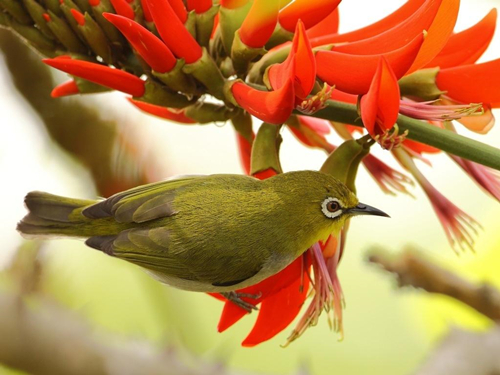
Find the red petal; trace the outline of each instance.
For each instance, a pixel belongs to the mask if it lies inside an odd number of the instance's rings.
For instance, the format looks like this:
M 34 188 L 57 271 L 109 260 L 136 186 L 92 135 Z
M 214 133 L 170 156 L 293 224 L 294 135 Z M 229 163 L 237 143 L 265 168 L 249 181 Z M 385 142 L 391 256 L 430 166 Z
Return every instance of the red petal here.
M 129 101 L 135 106 L 141 110 L 158 117 L 172 121 L 184 124 L 193 124 L 197 122 L 186 116 L 183 111 L 175 111 L 168 108 L 132 99 L 128 98 Z
M 472 116 L 464 117 L 456 121 L 458 121 L 468 129 L 477 133 L 485 134 L 491 130 L 495 123 L 495 118 L 493 114 L 489 105 L 483 105 L 484 113 L 479 116 Z
M 47 59 L 42 60 L 45 64 L 70 74 L 107 87 L 129 94 L 135 97 L 142 97 L 145 91 L 144 82 L 139 78 L 131 74 L 121 70 L 98 64 L 79 60 L 74 60 L 67 56 L 63 58 Z
M 253 174 L 253 177 L 258 178 L 256 179 L 263 180 L 274 176 L 277 174 L 275 170 L 271 168 L 270 168 L 263 171 Z
M 301 275 L 303 271 L 308 269 L 310 264 L 310 260 L 301 256 L 281 271 L 257 284 L 237 291 L 241 293 L 256 294 L 262 294 L 258 299 L 243 298 L 243 300 L 256 305 L 265 299 L 275 294 L 284 288 L 294 283 L 297 279 L 301 280 L 302 279 Z M 222 332 L 231 326 L 248 313 L 247 312 L 231 302 L 226 302 L 218 326 L 218 331 Z
M 280 4 L 280 0 L 255 0 L 249 12 L 245 18 L 239 30 L 239 35 L 241 40 L 246 46 L 254 48 L 261 48 L 266 44 L 274 31 L 278 20 L 278 15 Z
M 296 0 L 284 8 L 279 14 L 279 24 L 287 31 L 293 32 L 299 19 L 303 22 L 306 29 L 308 29 L 320 22 L 327 16 L 335 10 L 340 2 L 340 0 Z
M 405 147 L 409 148 L 419 154 L 425 153 L 429 153 L 433 154 L 441 152 L 441 150 L 431 146 L 418 142 L 408 139 L 406 139 L 403 143 Z
M 500 67 L 500 58 L 492 61 L 480 64 L 470 64 L 451 68 L 441 69 L 436 78 L 436 83 L 440 90 L 448 91 L 446 95 L 455 100 L 464 103 L 496 103 L 500 102 Z
M 229 9 L 234 9 L 239 8 L 243 6 L 249 2 L 249 0 L 220 0 L 220 6 Z
M 158 31 L 162 39 L 172 52 L 179 58 L 184 58 L 188 64 L 198 61 L 202 55 L 202 50 L 200 46 L 188 31 L 184 25 L 175 13 L 167 0 L 147 0 L 150 11 Z
M 438 55 L 430 62 L 425 67 L 439 67 L 442 69 L 455 66 L 475 63 L 478 58 L 482 55 L 489 45 L 495 33 L 497 13 L 496 9 L 492 9 L 480 22 L 470 28 L 451 36 L 447 43 Z
M 380 60 L 380 55 L 354 55 L 332 51 L 320 50 L 316 52 L 316 65 L 318 77 L 324 81 L 342 91 L 352 94 L 361 95 L 367 92 Z M 404 75 L 412 64 L 424 40 L 422 33 L 405 46 L 396 50 L 383 54 L 398 79 Z
M 79 94 L 79 89 L 74 80 L 70 80 L 57 86 L 53 89 L 51 93 L 51 97 L 55 98 Z
M 339 101 L 341 102 L 353 104 L 357 104 L 358 97 L 357 95 L 349 94 L 337 89 L 333 90 L 332 90 L 330 98 L 335 101 Z
M 118 14 L 129 19 L 133 20 L 135 17 L 135 13 L 130 4 L 125 0 L 110 0 L 112 5 L 116 12 Z
M 186 22 L 187 18 L 187 12 L 184 4 L 182 0 L 168 0 L 170 4 L 170 5 L 180 21 L 184 24 Z
M 460 0 L 442 0 L 442 3 L 432 24 L 427 30 L 427 34 L 421 49 L 413 64 L 406 74 L 409 74 L 421 68 L 430 62 L 443 48 L 452 34 L 457 20 L 460 4 Z
M 348 42 L 356 41 L 369 38 L 382 33 L 394 27 L 404 21 L 411 16 L 421 7 L 425 0 L 410 0 L 391 14 L 379 21 L 375 23 L 348 33 L 342 34 L 332 34 L 310 40 L 313 47 L 320 45 L 335 43 Z
M 338 8 L 334 8 L 336 9 L 332 12 L 325 18 L 314 26 L 307 30 L 307 34 L 310 39 L 326 35 L 337 34 L 339 25 L 339 13 Z
M 80 26 L 84 26 L 85 24 L 85 19 L 83 14 L 77 10 L 75 9 L 70 9 L 70 11 L 73 17 Z
M 212 6 L 212 0 L 187 0 L 187 6 L 190 11 L 193 10 L 198 14 L 204 13 L 209 10 Z
M 295 32 L 291 51 L 284 63 L 272 65 L 268 71 L 268 79 L 274 90 L 278 89 L 284 85 L 288 79 L 293 79 L 295 94 L 299 99 L 303 99 L 307 97 L 313 88 L 316 81 L 316 65 L 314 57 L 303 23 L 299 21 Z
M 148 22 L 153 22 L 153 18 L 150 11 L 147 0 L 141 0 L 141 4 L 143 11 L 145 20 Z
M 103 13 L 103 16 L 116 27 L 120 30 L 120 31 L 127 39 L 133 47 L 152 69 L 160 73 L 168 72 L 173 69 L 176 63 L 176 58 L 162 41 L 152 33 L 142 26 L 134 21 L 121 16 L 109 13 Z
M 291 323 L 298 314 L 307 296 L 309 285 L 309 279 L 307 273 L 304 272 L 303 277 L 297 279 L 291 284 L 281 290 L 272 296 L 266 299 L 261 303 L 259 313 L 255 324 L 252 330 L 242 343 L 243 347 L 251 347 L 270 339 L 283 330 Z
M 231 89 L 234 98 L 240 106 L 252 115 L 266 122 L 273 124 L 282 124 L 288 119 L 294 107 L 294 98 L 295 98 L 292 81 L 288 80 L 280 89 L 273 91 L 260 91 L 240 82 L 235 83 Z
M 341 45 L 334 47 L 334 51 L 355 54 L 372 55 L 386 53 L 400 48 L 406 45 L 417 36 L 422 34 L 423 30 L 428 30 L 432 23 L 437 13 L 442 2 L 456 0 L 427 0 L 413 15 L 408 18 L 387 31 L 367 39 Z
M 396 122 L 399 112 L 400 92 L 396 77 L 392 71 L 386 60 L 382 57 L 379 62 L 377 69 L 367 94 L 362 97 L 360 102 L 361 116 L 364 126 L 371 135 L 375 135 L 382 134 L 384 131 L 392 128 Z

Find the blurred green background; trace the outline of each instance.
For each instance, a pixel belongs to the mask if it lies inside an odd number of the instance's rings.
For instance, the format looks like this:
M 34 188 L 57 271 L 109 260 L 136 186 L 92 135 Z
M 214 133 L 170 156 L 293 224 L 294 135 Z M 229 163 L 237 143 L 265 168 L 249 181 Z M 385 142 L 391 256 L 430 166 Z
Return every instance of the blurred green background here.
M 487 196 L 444 155 L 431 156 L 433 168 L 419 164 L 432 183 L 453 202 L 484 225 L 476 244 L 476 254 L 466 253 L 458 257 L 450 249 L 440 225 L 423 193 L 416 186 L 412 191 L 416 199 L 405 196 L 392 197 L 383 194 L 365 171 L 361 171 L 358 181 L 358 195 L 362 201 L 379 207 L 391 215 L 391 220 L 356 219 L 351 225 L 346 253 L 340 267 L 340 277 L 347 303 L 344 320 L 345 338 L 341 343 L 329 329 L 325 318 L 286 349 L 281 348 L 293 325 L 272 340 L 250 349 L 240 347 L 240 343 L 251 328 L 257 314 L 252 314 L 221 335 L 215 330 L 223 304 L 207 295 L 180 291 L 158 283 L 139 268 L 87 248 L 81 241 L 51 240 L 44 243 L 39 254 L 42 270 L 41 287 L 43 292 L 92 322 L 96 330 L 103 329 L 129 338 L 146 339 L 161 347 L 180 347 L 209 362 L 223 363 L 233 369 L 269 374 L 292 374 L 303 366 L 315 374 L 409 374 L 422 362 L 440 337 L 453 325 L 480 330 L 488 328 L 489 322 L 478 314 L 446 298 L 411 290 L 397 290 L 391 277 L 365 261 L 367 250 L 374 244 L 399 253 L 406 244 L 414 244 L 434 259 L 473 281 L 488 281 L 500 288 L 499 218 L 500 204 Z M 4 201 L 0 216 L 2 247 L 0 254 L 0 270 L 8 266 L 22 240 L 15 230 L 15 224 L 24 214 L 22 199 L 29 190 L 41 190 L 63 195 L 91 198 L 98 194 L 93 181 L 106 178 L 108 172 L 94 165 L 111 165 L 117 180 L 131 183 L 145 179 L 161 179 L 178 174 L 241 173 L 233 131 L 230 126 L 180 126 L 147 116 L 128 105 L 122 95 L 116 93 L 57 100 L 70 105 L 74 102 L 96 110 L 94 121 L 107 122 L 109 141 L 102 161 L 90 159 L 91 172 L 78 161 L 78 155 L 69 155 L 51 140 L 42 124 L 42 119 L 15 90 L 6 67 L 0 59 L 0 168 Z M 345 0 L 341 5 L 341 31 L 346 31 L 369 23 L 384 16 L 403 2 L 394 0 L 381 2 Z M 325 157 L 324 152 L 303 148 L 284 130 L 281 156 L 284 170 L 319 169 Z M 480 20 L 499 0 L 463 0 L 458 28 L 466 28 Z M 486 137 L 462 133 L 499 147 L 500 131 L 495 127 Z M 500 56 L 500 36 L 497 31 L 493 44 L 481 60 L 489 60 Z M 81 155 L 95 155 L 98 146 L 82 143 Z M 0 289 L 7 290 L 12 286 L 4 274 L 0 279 Z M 377 154 L 396 167 L 389 156 L 376 149 Z M 58 134 L 64 136 L 64 127 L 76 120 L 67 119 Z M 61 75 L 55 75 L 58 82 L 65 78 Z M 82 142 L 83 134 L 73 141 Z M 12 372 L 0 368 L 0 374 Z

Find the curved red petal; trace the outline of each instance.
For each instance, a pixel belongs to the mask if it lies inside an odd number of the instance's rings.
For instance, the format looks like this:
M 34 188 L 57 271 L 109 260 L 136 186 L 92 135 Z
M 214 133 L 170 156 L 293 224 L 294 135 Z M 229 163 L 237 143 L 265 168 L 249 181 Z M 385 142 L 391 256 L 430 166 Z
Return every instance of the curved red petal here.
M 284 8 L 279 14 L 279 24 L 287 31 L 293 32 L 299 19 L 303 22 L 306 29 L 308 29 L 320 22 L 327 16 L 336 9 L 341 0 L 296 0 Z
M 175 111 L 168 108 L 140 101 L 135 100 L 131 98 L 127 99 L 135 106 L 141 110 L 155 116 L 172 121 L 184 124 L 193 124 L 197 122 L 186 116 L 183 111 Z
M 266 299 L 261 303 L 259 313 L 255 325 L 249 334 L 241 344 L 245 347 L 251 347 L 268 340 L 272 338 L 286 328 L 294 319 L 298 314 L 307 296 L 309 285 L 309 280 L 308 276 L 305 272 L 302 278 L 298 279 L 272 296 Z
M 109 13 L 103 13 L 103 16 L 117 28 L 127 39 L 133 47 L 152 69 L 160 73 L 168 72 L 173 69 L 177 61 L 175 57 L 166 45 L 161 40 L 148 30 L 134 21 L 121 16 Z
M 497 88 L 500 87 L 500 58 L 486 63 L 464 65 L 440 70 L 436 78 L 436 83 L 439 89 L 447 92 L 446 95 L 455 100 L 464 103 L 496 103 L 500 102 L 500 90 Z
M 188 65 L 199 60 L 202 55 L 202 48 L 188 31 L 176 14 L 167 0 L 147 0 L 148 6 L 158 31 L 162 39 L 176 57 L 184 59 Z
M 247 302 L 257 305 L 262 301 L 290 285 L 294 283 L 297 279 L 302 280 L 301 274 L 310 267 L 310 258 L 299 257 L 284 269 L 276 274 L 255 285 L 239 290 L 237 292 L 252 294 L 256 295 L 260 293 L 260 297 L 255 299 L 247 298 L 242 298 Z M 218 331 L 222 332 L 231 326 L 248 313 L 238 306 L 231 302 L 226 302 L 221 315 L 218 326 Z M 274 175 L 276 174 L 273 170 Z
M 351 42 L 369 38 L 382 33 L 394 27 L 404 21 L 415 13 L 422 5 L 427 0 L 409 0 L 402 6 L 386 17 L 368 26 L 343 34 L 331 34 L 311 39 L 311 43 L 313 47 L 320 45 L 335 43 Z
M 141 0 L 141 6 L 143 10 L 144 18 L 147 22 L 153 22 L 153 18 L 150 11 L 147 0 Z
M 241 40 L 246 46 L 254 48 L 261 48 L 267 43 L 274 31 L 278 20 L 278 15 L 280 4 L 280 0 L 255 0 L 239 30 L 239 35 Z
M 51 93 L 51 97 L 55 98 L 73 95 L 78 94 L 80 93 L 79 89 L 74 80 L 70 80 L 68 81 L 63 83 L 57 86 L 53 89 Z
M 295 94 L 299 99 L 303 99 L 307 97 L 313 88 L 316 81 L 316 63 L 303 23 L 299 20 L 295 32 L 291 51 L 284 63 L 272 65 L 268 71 L 268 78 L 272 88 L 276 90 L 283 86 L 288 79 L 293 79 Z
M 118 14 L 129 19 L 133 20 L 135 17 L 135 13 L 130 4 L 125 0 L 110 0 L 112 5 L 116 12 Z
M 184 4 L 182 0 L 168 0 L 172 9 L 177 16 L 180 21 L 184 24 L 186 22 L 187 18 L 187 12 Z
M 430 62 L 425 66 L 429 68 L 436 67 L 445 68 L 474 63 L 482 55 L 489 45 L 493 37 L 496 26 L 497 13 L 496 9 L 492 9 L 482 20 L 470 28 L 451 36 L 446 44 L 438 55 Z
M 64 57 L 65 58 L 44 59 L 42 60 L 45 64 L 70 74 L 87 80 L 131 95 L 136 97 L 140 97 L 144 95 L 145 89 L 144 82 L 139 78 L 131 74 L 121 70 L 98 64 Z
M 456 1 L 454 0 L 427 0 L 416 12 L 407 19 L 398 24 L 392 28 L 382 33 L 366 39 L 333 47 L 335 51 L 344 53 L 370 55 L 381 54 L 401 48 L 406 45 L 417 36 L 421 34 L 424 30 L 428 30 L 437 14 L 441 4 L 446 1 Z
M 295 97 L 292 80 L 288 80 L 280 89 L 273 91 L 260 91 L 240 82 L 233 84 L 231 90 L 235 100 L 240 106 L 252 115 L 266 122 L 273 124 L 282 124 L 288 119 L 294 107 Z
M 193 10 L 198 14 L 204 13 L 209 10 L 212 6 L 212 0 L 187 0 L 187 6 L 189 11 Z
M 326 17 L 321 21 L 312 27 L 307 30 L 307 34 L 310 39 L 313 38 L 320 37 L 326 35 L 337 34 L 339 26 L 339 12 L 337 7 Z
M 384 131 L 392 128 L 396 122 L 399 112 L 400 93 L 397 79 L 386 60 L 382 57 L 379 62 L 377 69 L 367 94 L 362 97 L 360 103 L 361 116 L 364 126 L 371 135 L 375 135 L 382 134 Z
M 439 8 L 438 12 L 429 29 L 427 29 L 427 35 L 421 48 L 413 64 L 408 71 L 409 74 L 421 68 L 431 61 L 442 49 L 446 44 L 453 32 L 458 16 L 460 4 L 460 0 L 442 0 L 442 4 Z
M 78 25 L 83 26 L 85 25 L 85 18 L 83 14 L 77 10 L 75 9 L 70 9 L 70 11 L 73 17 L 78 24 Z
M 275 176 L 277 173 L 274 169 L 270 168 L 263 171 L 258 172 L 253 174 L 253 178 L 254 177 L 260 180 L 264 180 L 271 177 Z
M 330 85 L 335 87 L 340 90 L 350 94 L 361 95 L 367 93 L 378 65 L 381 55 L 355 55 L 331 51 L 320 50 L 315 53 L 316 61 L 317 76 Z M 423 34 L 420 34 L 405 46 L 396 50 L 383 54 L 398 79 L 404 75 L 412 64 L 423 42 Z

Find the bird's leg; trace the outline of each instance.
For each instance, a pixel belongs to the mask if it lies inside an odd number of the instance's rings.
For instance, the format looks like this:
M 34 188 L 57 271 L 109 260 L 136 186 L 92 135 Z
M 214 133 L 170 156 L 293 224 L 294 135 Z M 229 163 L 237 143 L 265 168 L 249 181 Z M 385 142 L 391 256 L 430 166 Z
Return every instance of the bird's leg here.
M 225 292 L 219 293 L 228 300 L 245 310 L 249 313 L 253 310 L 258 310 L 258 308 L 254 305 L 243 300 L 241 299 L 243 298 L 247 298 L 256 299 L 260 298 L 262 294 L 260 293 L 257 294 L 239 293 L 235 291 L 231 291 L 229 292 Z

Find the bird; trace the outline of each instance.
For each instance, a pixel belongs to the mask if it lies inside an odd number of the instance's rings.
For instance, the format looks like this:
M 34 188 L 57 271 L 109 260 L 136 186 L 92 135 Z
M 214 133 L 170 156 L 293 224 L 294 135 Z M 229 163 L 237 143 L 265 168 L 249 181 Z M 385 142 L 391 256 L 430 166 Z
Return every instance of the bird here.
M 180 289 L 200 292 L 219 293 L 248 311 L 256 307 L 242 300 L 236 291 L 258 283 L 282 270 L 318 241 L 325 241 L 330 235 L 337 236 L 347 219 L 359 215 L 389 216 L 383 211 L 359 202 L 355 194 L 344 184 L 332 176 L 318 171 L 296 171 L 279 174 L 263 181 L 250 176 L 225 174 L 184 176 L 132 188 L 102 200 L 87 200 L 68 198 L 36 191 L 26 194 L 25 204 L 29 212 L 17 225 L 17 230 L 27 238 L 50 236 L 84 238 L 86 245 L 113 257 L 128 261 L 141 267 L 161 282 Z

